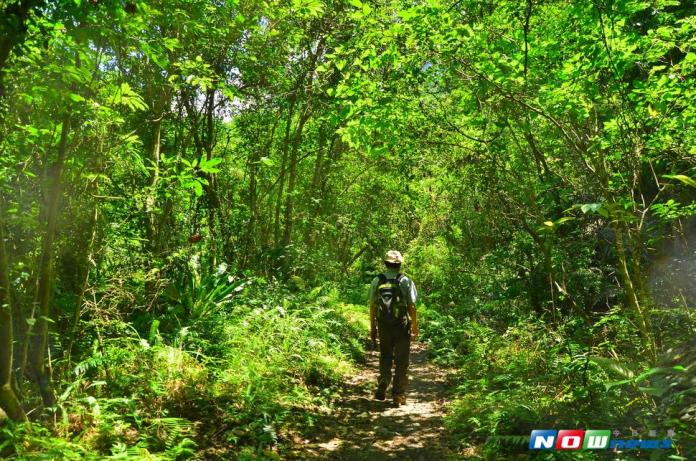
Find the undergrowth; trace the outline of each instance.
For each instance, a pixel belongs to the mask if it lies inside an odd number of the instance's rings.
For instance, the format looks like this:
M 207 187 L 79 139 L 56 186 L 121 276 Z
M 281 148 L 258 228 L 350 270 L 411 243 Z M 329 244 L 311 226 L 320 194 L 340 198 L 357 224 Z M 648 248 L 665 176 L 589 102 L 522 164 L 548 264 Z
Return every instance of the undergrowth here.
M 696 438 L 690 421 L 666 409 L 686 407 L 686 399 L 694 385 L 678 392 L 674 379 L 687 371 L 681 364 L 650 368 L 636 351 L 638 339 L 621 317 L 609 313 L 589 328 L 581 319 L 552 323 L 537 317 L 521 317 L 510 324 L 507 318 L 516 307 L 509 301 L 505 307 L 494 301 L 473 307 L 455 307 L 424 310 L 424 337 L 430 344 L 436 360 L 458 370 L 457 385 L 452 391 L 452 401 L 446 422 L 460 451 L 475 459 L 688 459 L 690 454 L 695 454 Z M 650 430 L 656 431 L 652 438 L 667 438 L 670 429 L 676 431 L 673 440 L 677 450 L 657 450 L 614 453 L 550 451 L 542 454 L 529 451 L 527 446 L 532 429 L 603 429 L 620 430 L 622 438 L 633 438 L 632 429 L 646 439 Z M 505 321 L 500 321 L 495 312 L 504 310 Z M 485 310 L 488 316 L 476 314 Z
M 253 280 L 231 296 L 206 306 L 205 315 L 198 315 L 185 325 L 163 325 L 154 317 L 144 335 L 118 319 L 91 319 L 90 326 L 99 330 L 95 340 L 80 363 L 70 365 L 57 363 L 69 372 L 53 415 L 32 426 L 8 424 L 0 427 L 0 453 L 10 459 L 130 459 L 169 460 L 198 458 L 213 459 L 279 459 L 278 450 L 291 434 L 289 427 L 311 426 L 314 413 L 331 403 L 336 394 L 337 386 L 353 368 L 355 360 L 361 357 L 367 324 L 366 307 L 341 302 L 338 290 L 328 285 L 301 293 L 294 293 L 274 287 L 262 280 Z

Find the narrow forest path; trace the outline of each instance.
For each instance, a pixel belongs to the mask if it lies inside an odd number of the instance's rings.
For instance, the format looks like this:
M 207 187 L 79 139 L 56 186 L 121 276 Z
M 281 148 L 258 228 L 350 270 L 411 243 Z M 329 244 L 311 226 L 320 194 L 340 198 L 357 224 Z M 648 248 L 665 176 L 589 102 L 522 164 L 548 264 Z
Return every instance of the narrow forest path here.
M 360 366 L 356 375 L 347 383 L 343 395 L 332 414 L 323 416 L 317 422 L 312 434 L 295 447 L 290 454 L 290 459 L 315 460 L 362 460 L 377 461 L 394 459 L 416 461 L 444 460 L 452 457 L 447 447 L 447 437 L 443 422 L 445 410 L 445 394 L 449 372 L 429 360 L 427 347 L 421 343 L 414 343 L 411 350 L 410 381 L 407 404 L 400 407 L 394 407 L 389 399 L 382 402 L 372 399 L 378 374 L 378 352 L 366 351 L 366 363 Z

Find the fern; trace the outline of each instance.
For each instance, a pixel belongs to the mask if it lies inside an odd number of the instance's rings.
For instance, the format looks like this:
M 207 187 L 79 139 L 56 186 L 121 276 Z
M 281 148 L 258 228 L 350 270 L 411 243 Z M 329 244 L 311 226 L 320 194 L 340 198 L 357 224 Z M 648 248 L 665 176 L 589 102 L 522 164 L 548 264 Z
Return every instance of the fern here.
M 84 360 L 76 365 L 74 369 L 74 373 L 78 376 L 83 375 L 89 370 L 103 366 L 105 362 L 104 358 L 100 355 L 95 355 Z

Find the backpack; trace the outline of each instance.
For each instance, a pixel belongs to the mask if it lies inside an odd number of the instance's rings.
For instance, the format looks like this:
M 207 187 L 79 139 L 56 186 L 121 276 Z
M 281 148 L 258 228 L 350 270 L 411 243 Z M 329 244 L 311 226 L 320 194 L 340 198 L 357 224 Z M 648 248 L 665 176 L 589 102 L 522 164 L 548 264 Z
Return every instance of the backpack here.
M 408 322 L 406 301 L 403 295 L 400 284 L 404 274 L 399 273 L 395 279 L 388 279 L 385 274 L 378 274 L 377 296 L 379 315 L 379 319 L 383 322 L 389 325 L 401 325 L 405 326 Z

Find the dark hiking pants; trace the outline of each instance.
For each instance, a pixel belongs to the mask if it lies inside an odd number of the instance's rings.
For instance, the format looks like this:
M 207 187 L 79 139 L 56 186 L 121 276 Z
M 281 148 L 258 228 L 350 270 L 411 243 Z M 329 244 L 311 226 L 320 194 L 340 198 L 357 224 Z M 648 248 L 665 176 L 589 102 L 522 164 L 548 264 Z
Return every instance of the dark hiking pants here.
M 380 368 L 380 374 L 378 383 L 378 387 L 381 392 L 385 392 L 392 380 L 392 367 L 395 362 L 395 367 L 394 380 L 392 390 L 393 396 L 404 395 L 408 381 L 408 372 L 410 348 L 410 339 L 409 328 L 400 325 L 394 326 L 385 326 L 380 323 L 378 328 L 379 336 L 380 358 L 379 362 Z

